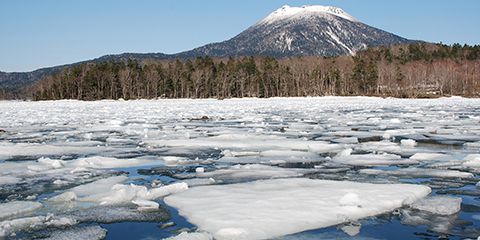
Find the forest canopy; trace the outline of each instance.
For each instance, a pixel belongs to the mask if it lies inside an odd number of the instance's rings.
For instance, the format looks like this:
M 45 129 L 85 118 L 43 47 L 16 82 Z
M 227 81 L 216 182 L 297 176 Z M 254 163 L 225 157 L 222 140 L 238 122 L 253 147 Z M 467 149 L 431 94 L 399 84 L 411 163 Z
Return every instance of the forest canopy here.
M 53 75 L 49 75 L 24 91 L 25 97 L 35 100 L 62 99 L 96 100 L 100 99 L 187 98 L 276 97 L 340 95 L 338 96 L 365 95 L 404 97 L 429 97 L 451 95 L 458 95 L 471 97 L 480 96 L 480 46 L 430 44 L 423 43 L 417 44 L 373 48 L 361 51 L 354 56 L 342 56 L 330 58 L 322 57 L 297 57 L 278 59 L 267 57 L 242 57 L 222 59 L 205 56 L 183 60 L 145 60 L 127 59 L 94 63 L 86 63 L 73 66 Z

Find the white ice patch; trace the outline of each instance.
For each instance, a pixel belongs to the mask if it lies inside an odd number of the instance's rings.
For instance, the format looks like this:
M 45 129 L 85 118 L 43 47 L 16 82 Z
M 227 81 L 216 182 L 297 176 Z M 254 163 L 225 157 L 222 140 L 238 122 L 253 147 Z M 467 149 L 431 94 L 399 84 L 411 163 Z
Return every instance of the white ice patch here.
M 167 197 L 163 200 L 169 205 L 179 209 L 179 213 L 202 230 L 212 233 L 215 239 L 268 239 L 298 232 L 330 226 L 391 211 L 405 204 L 409 204 L 428 195 L 431 190 L 425 186 L 405 184 L 372 184 L 342 181 L 315 180 L 300 178 L 293 179 L 278 179 L 228 185 L 205 186 L 192 188 L 184 192 Z M 344 198 L 344 204 L 339 203 Z
M 146 140 L 145 143 L 157 147 L 173 147 L 196 148 L 226 149 L 230 150 L 237 149 L 247 149 L 251 151 L 282 150 L 286 150 L 307 151 L 315 153 L 322 153 L 333 152 L 341 149 L 341 146 L 337 144 L 331 144 L 326 142 L 316 141 L 310 141 L 302 139 L 293 139 L 272 135 L 240 134 L 225 134 L 204 138 L 199 138 L 183 140 L 184 139 L 164 140 Z
M 440 153 L 417 153 L 410 157 L 410 159 L 418 161 L 442 161 L 447 160 L 451 158 L 449 155 Z
M 0 159 L 8 159 L 13 157 L 22 156 L 54 156 L 52 155 L 59 156 L 69 154 L 83 154 L 87 153 L 90 154 L 109 150 L 108 148 L 102 147 L 80 146 L 62 145 L 40 144 L 14 143 L 10 143 L 0 142 Z
M 68 162 L 68 165 L 74 167 L 96 168 L 100 169 L 107 168 L 122 168 L 138 166 L 157 164 L 162 163 L 161 161 L 155 161 L 143 159 L 123 159 L 108 157 L 104 157 L 96 156 L 94 157 L 82 158 L 72 161 Z
M 392 165 L 403 165 L 414 164 L 418 163 L 417 161 L 408 159 L 401 159 L 401 156 L 393 154 L 386 154 L 388 153 L 380 154 L 358 154 L 354 155 L 346 154 L 346 152 L 342 152 L 342 153 L 332 158 L 332 161 L 339 163 L 350 165 L 359 166 L 369 166 Z
M 464 163 L 463 161 L 462 166 L 470 168 L 479 168 L 480 170 L 480 154 L 473 154 L 469 155 L 464 158 Z
M 173 237 L 166 238 L 166 240 L 213 240 L 213 238 L 211 234 L 203 232 L 193 232 L 191 233 L 187 232 L 183 232 L 178 235 Z
M 405 147 L 409 147 L 411 148 L 416 146 L 417 144 L 417 142 L 415 140 L 411 139 L 403 139 L 401 141 L 400 140 L 401 146 Z
M 235 165 L 230 167 L 226 169 L 221 169 L 209 172 L 200 173 L 196 173 L 196 177 L 205 178 L 212 178 L 216 180 L 224 180 L 247 179 L 252 179 L 256 180 L 261 179 L 280 178 L 291 177 L 298 177 L 302 176 L 307 173 L 312 172 L 312 170 L 307 169 L 303 169 L 283 168 L 258 164 L 249 164 L 245 165 Z
M 426 211 L 434 214 L 443 215 L 451 215 L 456 213 L 460 211 L 461 207 L 462 198 L 455 197 L 441 196 L 434 196 L 418 200 L 410 205 L 411 208 L 423 211 Z
M 70 218 L 62 217 L 56 217 L 52 215 L 45 216 L 41 216 L 21 218 L 5 221 L 0 222 L 0 238 L 6 237 L 11 235 L 19 231 L 27 231 L 38 230 L 48 228 L 59 228 L 71 226 L 77 224 L 76 220 Z
M 42 238 L 44 240 L 84 240 L 88 239 L 89 240 L 101 240 L 106 238 L 107 234 L 107 230 L 102 228 L 99 226 L 88 226 L 84 227 L 75 227 L 64 230 L 60 230 L 49 233 L 49 237 L 44 239 Z
M 3 219 L 11 218 L 12 217 L 29 213 L 39 209 L 43 207 L 42 203 L 37 202 L 27 201 L 12 201 L 14 202 L 1 203 L 0 206 L 0 220 Z
M 126 185 L 121 183 L 125 182 L 128 178 L 125 176 L 117 176 L 95 181 L 88 184 L 77 186 L 49 199 L 50 202 L 57 203 L 63 203 L 76 201 L 93 203 L 101 205 L 124 205 L 133 203 L 143 210 L 156 206 L 156 204 L 150 201 L 175 193 L 188 189 L 188 185 L 185 183 L 176 183 L 149 189 L 146 187 L 133 184 Z
M 397 176 L 420 177 L 428 177 L 451 178 L 472 178 L 475 176 L 471 173 L 458 171 L 456 170 L 430 169 L 424 168 L 415 168 L 412 167 L 408 168 L 402 168 L 395 170 L 391 170 L 369 169 L 363 169 L 358 172 L 370 175 L 384 175 Z
M 14 177 L 10 176 L 0 176 L 0 185 L 4 185 L 15 184 L 21 181 L 21 178 Z

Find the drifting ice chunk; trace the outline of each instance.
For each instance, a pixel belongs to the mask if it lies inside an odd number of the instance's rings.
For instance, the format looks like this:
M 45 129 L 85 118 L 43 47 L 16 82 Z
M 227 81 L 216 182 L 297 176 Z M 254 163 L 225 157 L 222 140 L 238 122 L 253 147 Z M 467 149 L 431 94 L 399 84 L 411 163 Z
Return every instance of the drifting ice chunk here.
M 408 159 L 402 160 L 400 156 L 393 154 L 386 154 L 388 153 L 380 154 L 368 154 L 352 155 L 342 152 L 333 158 L 332 161 L 344 164 L 358 166 L 367 166 L 390 165 L 399 165 L 414 164 L 418 163 L 417 161 Z
M 148 211 L 138 211 L 137 209 L 128 207 L 108 207 L 102 206 L 100 207 L 96 207 L 85 209 L 78 210 L 66 213 L 70 217 L 82 223 L 85 222 L 108 223 L 121 222 L 159 222 L 167 220 L 171 217 L 168 212 L 162 208 L 152 209 Z
M 402 224 L 412 225 L 413 226 L 417 226 L 426 225 L 430 231 L 447 234 L 451 234 L 451 229 L 456 225 L 455 223 L 457 220 L 458 216 L 454 214 L 455 215 L 443 215 L 433 214 L 429 212 L 423 211 L 413 211 L 409 209 L 404 209 L 406 210 L 401 210 L 401 220 Z
M 466 142 L 468 143 L 464 143 L 463 145 L 468 148 L 476 149 L 480 149 L 480 142 Z
M 52 202 L 62 203 L 69 202 L 77 200 L 77 196 L 74 192 L 68 191 L 53 197 L 48 200 Z
M 423 211 L 426 211 L 434 214 L 443 215 L 451 215 L 456 213 L 460 211 L 461 207 L 462 198 L 442 196 L 433 196 L 435 197 L 430 197 L 419 200 L 410 205 L 411 208 Z
M 4 219 L 19 215 L 21 215 L 32 212 L 39 209 L 43 207 L 42 203 L 37 202 L 27 201 L 12 201 L 14 202 L 9 202 L 1 204 L 0 205 L 0 219 Z
M 141 211 L 146 210 L 150 210 L 157 209 L 159 208 L 159 204 L 157 202 L 146 200 L 139 199 L 137 200 L 133 200 L 132 203 L 137 205 L 138 207 L 137 209 Z
M 462 166 L 470 168 L 480 168 L 480 154 L 472 154 L 470 155 L 469 155 L 464 158 L 465 162 L 462 165 Z
M 418 144 L 417 143 L 415 140 L 409 139 L 403 139 L 400 141 L 401 145 L 401 146 L 406 147 L 414 147 Z
M 437 153 L 417 153 L 410 157 L 410 159 L 420 161 L 426 161 L 443 160 L 449 160 L 447 159 L 451 156 L 445 154 Z
M 333 144 L 317 141 L 308 141 L 300 139 L 292 139 L 276 136 L 268 136 L 249 134 L 225 134 L 223 135 L 214 136 L 206 138 L 199 138 L 184 140 L 150 140 L 144 141 L 149 145 L 161 147 L 175 147 L 198 148 L 208 148 L 231 149 L 249 149 L 249 151 L 280 150 L 287 150 L 308 151 L 316 153 L 325 153 L 339 150 L 341 146 L 337 144 Z
M 212 240 L 213 238 L 211 234 L 203 232 L 195 232 L 191 233 L 185 232 L 183 232 L 178 235 L 173 237 L 167 238 L 165 239 L 168 240 Z
M 85 146 L 73 146 L 65 145 L 67 146 L 55 145 L 41 144 L 13 143 L 0 143 L 0 159 L 8 159 L 13 157 L 22 156 L 26 156 L 30 157 L 35 156 L 45 156 L 60 155 L 94 153 L 101 151 L 110 150 L 109 148 L 105 148 Z
M 222 169 L 210 172 L 200 173 L 196 173 L 196 177 L 207 178 L 212 178 L 218 180 L 226 180 L 249 179 L 256 179 L 254 180 L 286 177 L 297 177 L 302 176 L 307 173 L 313 171 L 306 169 L 292 169 L 276 167 L 258 164 L 249 164 L 245 165 L 235 165 L 227 169 Z
M 0 238 L 6 237 L 19 231 L 24 231 L 39 230 L 51 227 L 55 227 L 56 228 L 70 226 L 77 224 L 77 221 L 73 219 L 64 217 L 55 217 L 52 215 L 48 215 L 46 216 L 42 216 L 22 218 L 6 221 L 0 222 Z
M 100 169 L 107 168 L 120 168 L 138 166 L 147 165 L 155 163 L 154 161 L 143 159 L 122 159 L 109 157 L 93 156 L 95 157 L 81 158 L 76 160 L 71 163 L 71 166 L 76 167 L 96 168 Z
M 86 240 L 84 239 L 93 240 L 101 240 L 106 238 L 107 230 L 102 228 L 99 226 L 87 226 L 85 227 L 75 227 L 70 229 L 64 230 L 60 230 L 52 232 L 49 237 L 44 239 L 45 240 Z
M 391 211 L 405 204 L 409 204 L 429 194 L 431 190 L 426 186 L 406 184 L 372 184 L 342 181 L 315 180 L 299 178 L 279 179 L 227 185 L 204 186 L 192 188 L 184 192 L 167 197 L 163 200 L 169 205 L 179 209 L 179 213 L 202 230 L 212 233 L 215 239 L 268 239 L 311 229 L 326 227 L 350 221 Z M 349 204 L 343 205 L 339 203 L 342 198 Z
M 50 201 L 59 203 L 60 202 L 67 202 L 75 200 L 85 202 L 97 203 L 103 205 L 115 205 L 128 204 L 135 200 L 139 201 L 144 200 L 153 200 L 171 194 L 182 191 L 188 188 L 187 183 L 176 183 L 156 188 L 148 189 L 144 186 L 140 186 L 132 184 L 128 185 L 120 184 L 126 181 L 129 178 L 125 176 L 116 176 L 104 179 L 103 179 L 87 184 L 75 187 L 57 196 L 50 198 Z
M 124 182 L 129 178 L 125 176 L 114 176 L 116 177 L 111 177 L 103 179 L 98 180 L 94 182 L 78 186 L 73 188 L 69 190 L 77 195 L 80 201 L 88 201 L 98 199 L 94 196 L 103 194 L 106 192 L 110 191 L 111 188 L 116 184 L 118 184 Z
M 4 185 L 15 184 L 21 181 L 21 179 L 16 177 L 6 176 L 0 176 L 0 185 Z
M 456 170 L 429 169 L 426 168 L 400 168 L 402 169 L 392 170 L 366 169 L 363 169 L 358 172 L 370 175 L 386 175 L 397 176 L 418 177 L 428 177 L 451 178 L 472 178 L 475 176 L 471 173 L 458 171 Z
M 340 229 L 348 235 L 352 237 L 358 235 L 360 233 L 361 225 L 359 224 L 349 224 L 342 226 Z

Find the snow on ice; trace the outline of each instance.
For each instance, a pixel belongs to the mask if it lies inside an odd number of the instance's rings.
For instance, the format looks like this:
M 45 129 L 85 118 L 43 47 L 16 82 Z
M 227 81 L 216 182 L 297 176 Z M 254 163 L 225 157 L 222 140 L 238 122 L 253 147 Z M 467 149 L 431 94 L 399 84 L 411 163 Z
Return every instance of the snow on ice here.
M 266 180 L 228 185 L 206 186 L 192 188 L 184 192 L 167 197 L 163 200 L 168 204 L 179 209 L 180 213 L 202 230 L 212 233 L 216 239 L 267 239 L 312 229 L 326 227 L 354 220 L 387 212 L 413 202 L 428 195 L 431 190 L 427 187 L 418 185 L 398 184 L 394 185 L 388 184 L 383 185 L 341 181 L 314 180 L 301 178 L 287 179 Z
M 421 99 L 405 99 L 361 97 L 304 98 L 238 99 L 216 100 L 212 99 L 192 100 L 186 99 L 118 101 L 111 100 L 88 102 L 70 100 L 34 102 L 0 101 L 0 182 L 0 230 L 5 237 L 22 230 L 34 233 L 48 229 L 52 240 L 68 236 L 74 239 L 84 234 L 93 238 L 104 238 L 106 230 L 96 226 L 82 226 L 77 223 L 152 222 L 168 220 L 169 214 L 162 205 L 162 198 L 199 227 L 199 231 L 179 234 L 176 239 L 268 238 L 335 225 L 347 234 L 362 238 L 363 225 L 356 220 L 401 208 L 401 223 L 414 226 L 427 225 L 430 231 L 473 238 L 475 232 L 459 227 L 457 222 L 474 221 L 465 217 L 460 206 L 478 193 L 480 126 L 480 100 L 459 98 Z M 301 16 L 305 13 L 349 17 L 337 9 L 283 8 L 279 16 L 286 17 Z M 433 187 L 434 194 L 423 199 L 430 190 L 426 185 Z M 444 193 L 440 198 L 436 191 Z

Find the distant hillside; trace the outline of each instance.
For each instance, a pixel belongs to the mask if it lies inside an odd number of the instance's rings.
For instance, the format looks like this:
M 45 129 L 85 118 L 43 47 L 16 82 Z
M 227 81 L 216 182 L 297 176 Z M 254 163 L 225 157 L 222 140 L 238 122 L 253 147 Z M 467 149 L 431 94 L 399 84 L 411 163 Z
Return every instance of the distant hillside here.
M 192 50 L 170 55 L 159 53 L 127 53 L 116 55 L 108 55 L 88 61 L 61 66 L 40 69 L 32 72 L 6 73 L 0 73 L 0 94 L 2 89 L 13 95 L 18 95 L 21 88 L 33 84 L 44 77 L 58 72 L 66 67 L 91 62 L 95 63 L 107 61 L 119 62 L 128 59 L 134 59 L 141 61 L 148 59 L 158 60 L 187 59 L 193 59 L 199 56 L 222 57 L 259 56 L 282 57 L 307 56 L 328 56 L 351 55 L 360 50 L 370 47 L 411 43 L 415 41 L 406 39 L 362 23 L 340 8 L 325 6 L 308 6 L 296 7 L 284 6 L 231 39 L 218 43 L 212 43 Z
M 93 100 L 103 99 L 177 98 L 216 98 L 247 97 L 278 97 L 340 95 L 369 95 L 403 97 L 433 97 L 453 95 L 472 96 L 480 97 L 480 46 L 441 45 L 427 44 L 411 44 L 408 45 L 372 48 L 358 52 L 356 56 L 322 57 L 299 57 L 278 59 L 270 57 L 253 57 L 221 58 L 199 57 L 193 60 L 152 60 L 138 61 L 134 59 L 123 61 L 100 61 L 96 63 L 86 63 L 69 67 L 56 74 L 47 76 L 26 91 L 26 96 L 35 100 L 52 99 L 70 99 Z

